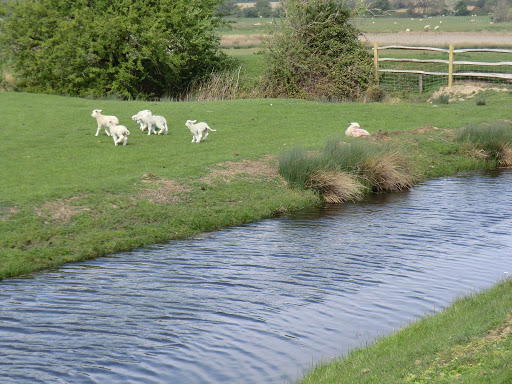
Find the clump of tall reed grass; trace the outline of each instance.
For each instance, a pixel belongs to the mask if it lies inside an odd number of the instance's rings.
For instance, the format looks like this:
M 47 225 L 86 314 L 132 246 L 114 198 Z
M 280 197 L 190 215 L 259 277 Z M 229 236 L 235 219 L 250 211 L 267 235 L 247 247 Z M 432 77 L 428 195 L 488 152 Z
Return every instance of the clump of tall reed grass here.
M 316 190 L 328 203 L 340 203 L 359 200 L 366 194 L 374 192 L 401 191 L 412 187 L 413 179 L 407 169 L 405 159 L 396 152 L 375 143 L 364 141 L 345 142 L 337 140 L 329 140 L 324 147 L 323 151 L 315 152 L 307 152 L 299 147 L 282 154 L 279 161 L 279 172 L 291 186 L 300 188 Z
M 512 129 L 509 124 L 502 122 L 497 122 L 492 124 L 472 125 L 467 126 L 457 135 L 456 140 L 464 145 L 469 153 L 477 151 L 481 153 L 484 152 L 485 158 L 496 161 L 499 166 L 512 166 Z

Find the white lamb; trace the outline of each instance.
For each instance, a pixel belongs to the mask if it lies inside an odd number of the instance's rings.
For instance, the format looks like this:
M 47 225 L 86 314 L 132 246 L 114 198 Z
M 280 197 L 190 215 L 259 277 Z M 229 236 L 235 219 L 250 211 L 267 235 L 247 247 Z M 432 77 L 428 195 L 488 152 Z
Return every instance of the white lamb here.
M 119 143 L 123 142 L 124 147 L 127 144 L 128 136 L 130 133 L 128 129 L 125 126 L 121 125 L 110 125 L 109 127 L 116 147 Z
M 145 122 L 141 122 L 140 119 L 141 117 L 146 115 L 151 116 L 152 114 L 153 113 L 149 110 L 143 110 L 141 111 L 140 111 L 135 115 L 132 116 L 132 120 L 140 124 L 140 129 L 141 131 L 145 131 L 146 128 L 147 130 L 147 125 Z
M 100 109 L 96 109 L 92 111 L 92 117 L 96 118 L 98 126 L 95 136 L 98 136 L 101 128 L 104 127 L 106 132 L 107 136 L 111 136 L 111 135 L 108 129 L 110 125 L 115 125 L 119 124 L 119 120 L 116 116 L 112 116 L 102 115 Z
M 193 136 L 192 143 L 196 142 L 197 144 L 201 141 L 203 141 L 207 138 L 209 131 L 215 132 L 216 130 L 210 128 L 207 123 L 204 122 L 196 123 L 197 120 L 187 120 L 185 124 L 189 129 Z
M 430 31 L 430 25 L 425 25 L 424 28 L 425 33 L 426 32 Z
M 345 132 L 345 135 L 351 137 L 370 136 L 369 132 L 365 130 L 360 128 L 360 125 L 356 122 L 352 122 Z
M 439 27 L 438 25 L 434 27 L 434 30 L 437 31 L 440 29 L 440 25 Z
M 142 124 L 146 124 L 148 128 L 148 136 L 152 131 L 155 135 L 157 133 L 155 128 L 159 128 L 160 130 L 158 133 L 159 136 L 163 133 L 168 134 L 168 128 L 166 119 L 162 116 L 154 115 L 148 115 L 146 114 L 141 116 L 137 121 Z

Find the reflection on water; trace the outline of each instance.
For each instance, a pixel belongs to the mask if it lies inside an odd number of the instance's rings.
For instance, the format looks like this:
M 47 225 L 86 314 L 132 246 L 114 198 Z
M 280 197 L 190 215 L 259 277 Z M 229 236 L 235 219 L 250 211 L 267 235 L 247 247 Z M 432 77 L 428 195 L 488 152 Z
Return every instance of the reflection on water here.
M 430 181 L 405 193 L 381 195 L 363 203 L 331 206 L 205 235 L 192 240 L 179 241 L 73 265 L 25 279 L 12 279 L 0 283 L 0 377 L 2 383 L 259 383 L 280 383 L 296 378 L 315 361 L 331 357 L 404 325 L 416 318 L 446 306 L 459 294 L 491 286 L 507 271 L 511 271 L 512 229 L 512 171 L 497 174 L 473 175 Z

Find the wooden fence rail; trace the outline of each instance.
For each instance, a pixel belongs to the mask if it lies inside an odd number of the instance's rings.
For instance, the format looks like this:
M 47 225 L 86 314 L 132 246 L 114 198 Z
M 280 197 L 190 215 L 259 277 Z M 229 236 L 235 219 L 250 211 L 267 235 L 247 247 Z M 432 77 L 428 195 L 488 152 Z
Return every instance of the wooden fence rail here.
M 419 75 L 420 93 L 421 91 L 422 76 L 427 75 L 448 76 L 448 86 L 452 87 L 454 77 L 464 77 L 487 78 L 512 80 L 512 73 L 496 73 L 474 72 L 454 72 L 454 65 L 494 66 L 512 66 L 512 62 L 508 61 L 492 62 L 462 61 L 454 61 L 455 54 L 472 52 L 495 53 L 512 53 L 512 50 L 483 48 L 455 49 L 453 44 L 447 49 L 431 47 L 419 47 L 413 46 L 391 45 L 379 47 L 378 43 L 374 43 L 374 56 L 375 78 L 376 82 L 379 83 L 379 73 L 407 73 Z M 389 57 L 383 58 L 379 57 L 379 51 L 390 49 L 418 50 L 427 51 L 440 52 L 448 54 L 448 60 L 438 59 L 393 58 Z M 395 69 L 380 69 L 379 62 L 396 62 L 427 63 L 447 64 L 447 72 L 440 72 L 417 70 Z

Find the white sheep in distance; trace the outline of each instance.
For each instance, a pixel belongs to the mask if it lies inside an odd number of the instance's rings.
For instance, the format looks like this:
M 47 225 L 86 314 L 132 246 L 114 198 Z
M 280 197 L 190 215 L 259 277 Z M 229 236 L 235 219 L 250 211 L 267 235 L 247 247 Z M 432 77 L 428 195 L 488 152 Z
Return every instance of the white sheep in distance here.
M 147 125 L 148 129 L 148 135 L 152 133 L 160 135 L 163 133 L 168 134 L 168 128 L 166 119 L 163 116 L 143 114 L 136 122 Z M 157 134 L 155 128 L 159 128 L 160 130 Z
M 95 136 L 98 136 L 101 128 L 104 127 L 106 132 L 107 136 L 111 136 L 111 135 L 108 129 L 110 125 L 115 125 L 119 124 L 119 119 L 115 116 L 111 116 L 103 115 L 101 114 L 102 110 L 100 109 L 96 109 L 92 111 L 92 117 L 96 118 L 98 127 Z
M 215 130 L 210 128 L 207 123 L 204 122 L 196 123 L 197 120 L 187 120 L 185 124 L 189 129 L 193 136 L 192 143 L 196 142 L 197 143 L 206 139 L 208 135 L 208 130 L 213 132 L 217 131 Z M 203 135 L 204 132 L 204 137 Z
M 115 144 L 116 147 L 119 143 L 123 142 L 124 147 L 127 144 L 128 136 L 130 133 L 128 129 L 123 125 L 111 125 L 109 126 L 110 132 L 111 134 Z
M 430 25 L 425 25 L 424 28 L 425 33 L 426 32 L 430 31 Z
M 407 33 L 411 32 L 410 31 L 410 29 L 408 28 L 404 31 Z
M 356 122 L 352 122 L 345 132 L 345 135 L 351 137 L 370 136 L 369 132 L 365 130 L 360 128 L 360 125 Z
M 152 114 L 153 113 L 149 110 L 144 110 L 140 111 L 135 115 L 132 116 L 132 120 L 140 124 L 140 129 L 141 131 L 145 131 L 146 128 L 147 130 L 147 124 L 139 120 L 140 118 L 141 117 L 145 115 L 151 116 Z
M 437 31 L 440 29 L 440 25 L 439 27 L 438 25 L 434 27 L 434 30 Z

